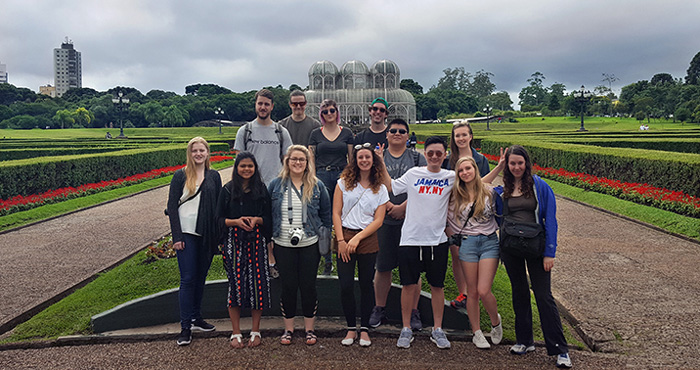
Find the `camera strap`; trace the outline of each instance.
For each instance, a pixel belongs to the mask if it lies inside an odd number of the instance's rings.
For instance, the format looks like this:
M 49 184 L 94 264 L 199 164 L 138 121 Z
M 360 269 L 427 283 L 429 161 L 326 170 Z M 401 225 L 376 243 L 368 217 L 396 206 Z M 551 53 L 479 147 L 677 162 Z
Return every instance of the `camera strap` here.
M 307 216 L 307 208 L 302 196 L 300 192 L 295 188 L 290 180 L 288 180 L 287 188 L 288 200 L 288 219 L 291 226 L 293 219 L 293 209 L 292 196 L 292 192 L 296 193 L 297 197 L 301 201 L 302 205 L 302 225 L 306 226 Z M 302 189 L 303 191 L 303 184 Z
M 464 224 L 460 230 L 457 234 L 460 234 L 460 236 L 462 232 L 466 226 L 470 218 L 473 216 L 474 212 L 475 204 L 472 204 L 472 206 L 470 210 L 466 219 L 465 220 Z

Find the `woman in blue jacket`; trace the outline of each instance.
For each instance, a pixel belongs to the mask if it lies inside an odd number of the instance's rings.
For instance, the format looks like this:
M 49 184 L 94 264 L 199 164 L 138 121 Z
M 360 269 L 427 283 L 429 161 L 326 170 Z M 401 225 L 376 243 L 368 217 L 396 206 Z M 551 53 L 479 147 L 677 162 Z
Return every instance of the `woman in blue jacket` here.
M 521 355 L 535 351 L 532 324 L 532 313 L 530 301 L 530 288 L 527 275 L 529 275 L 539 312 L 541 324 L 548 355 L 557 355 L 557 367 L 571 367 L 567 343 L 563 333 L 560 316 L 554 299 L 551 293 L 551 270 L 554 265 L 557 242 L 556 202 L 552 189 L 539 177 L 532 174 L 532 165 L 529 154 L 523 146 L 515 145 L 507 149 L 494 170 L 484 179 L 489 183 L 502 169 L 504 186 L 495 189 L 503 198 L 503 206 L 506 210 L 504 222 L 538 224 L 543 228 L 545 241 L 543 251 L 539 255 L 520 254 L 504 247 L 501 248 L 501 257 L 512 285 L 512 299 L 515 315 L 516 344 L 510 348 L 511 353 Z M 502 227 L 499 238 L 506 238 Z
M 268 188 L 272 202 L 272 238 L 274 242 L 274 253 L 279 269 L 281 288 L 281 309 L 283 314 L 285 330 L 280 341 L 283 345 L 291 344 L 297 305 L 297 291 L 300 295 L 305 329 L 305 344 L 314 345 L 317 340 L 314 330 L 314 321 L 317 304 L 316 277 L 320 256 L 318 242 L 318 231 L 321 226 L 332 228 L 330 199 L 324 183 L 315 177 L 313 158 L 308 148 L 300 145 L 293 145 L 288 148 L 280 175 L 271 182 Z

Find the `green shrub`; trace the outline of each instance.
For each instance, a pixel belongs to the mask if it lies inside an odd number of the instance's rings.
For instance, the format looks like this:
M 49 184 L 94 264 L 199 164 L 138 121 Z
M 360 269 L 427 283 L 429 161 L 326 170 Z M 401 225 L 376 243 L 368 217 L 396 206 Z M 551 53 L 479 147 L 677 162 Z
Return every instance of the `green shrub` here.
M 569 171 L 583 173 L 631 183 L 646 183 L 654 186 L 682 192 L 694 196 L 700 196 L 700 155 L 683 153 L 672 153 L 640 149 L 614 148 L 606 148 L 591 146 L 548 142 L 526 136 L 501 137 L 497 138 L 488 138 L 481 141 L 481 150 L 486 153 L 498 155 L 500 147 L 505 147 L 515 144 L 519 144 L 525 146 L 531 155 L 533 162 L 543 167 L 563 168 Z
M 69 156 L 47 157 L 0 162 L 0 199 L 8 199 L 17 195 L 28 195 L 42 193 L 49 190 L 67 187 L 77 187 L 84 184 L 95 183 L 102 181 L 113 180 L 145 172 L 159 168 L 178 165 L 185 163 L 185 151 L 182 144 L 173 144 L 157 148 L 123 150 L 108 154 L 89 154 Z M 211 152 L 229 150 L 228 144 L 210 144 Z

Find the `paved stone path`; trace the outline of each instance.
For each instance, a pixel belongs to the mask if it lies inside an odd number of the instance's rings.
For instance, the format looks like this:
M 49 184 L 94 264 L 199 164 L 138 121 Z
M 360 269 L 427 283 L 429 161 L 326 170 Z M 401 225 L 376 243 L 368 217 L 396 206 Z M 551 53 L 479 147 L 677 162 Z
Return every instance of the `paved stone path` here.
M 695 367 L 700 360 L 700 354 L 693 349 L 700 340 L 700 287 L 700 245 L 565 199 L 558 198 L 559 246 L 553 276 L 553 293 L 574 319 L 577 326 L 592 346 L 601 351 L 613 353 L 604 357 L 614 363 L 637 367 Z M 162 213 L 169 188 L 165 187 L 22 229 L 0 235 L 0 325 L 120 260 L 168 231 L 167 220 Z M 590 366 L 598 361 L 586 355 Z M 55 356 L 58 349 L 45 352 Z M 222 178 L 231 177 L 228 171 Z

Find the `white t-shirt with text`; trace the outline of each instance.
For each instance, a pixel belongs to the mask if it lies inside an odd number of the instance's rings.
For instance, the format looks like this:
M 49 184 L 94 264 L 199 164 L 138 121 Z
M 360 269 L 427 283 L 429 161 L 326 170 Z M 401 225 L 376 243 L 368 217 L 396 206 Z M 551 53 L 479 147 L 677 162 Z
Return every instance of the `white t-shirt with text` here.
M 407 193 L 407 201 L 406 216 L 402 228 L 400 246 L 435 246 L 446 241 L 445 229 L 448 207 L 450 196 L 455 179 L 455 171 L 442 169 L 438 172 L 430 172 L 427 167 L 415 167 L 410 169 L 398 179 L 392 180 L 392 192 L 396 195 Z

